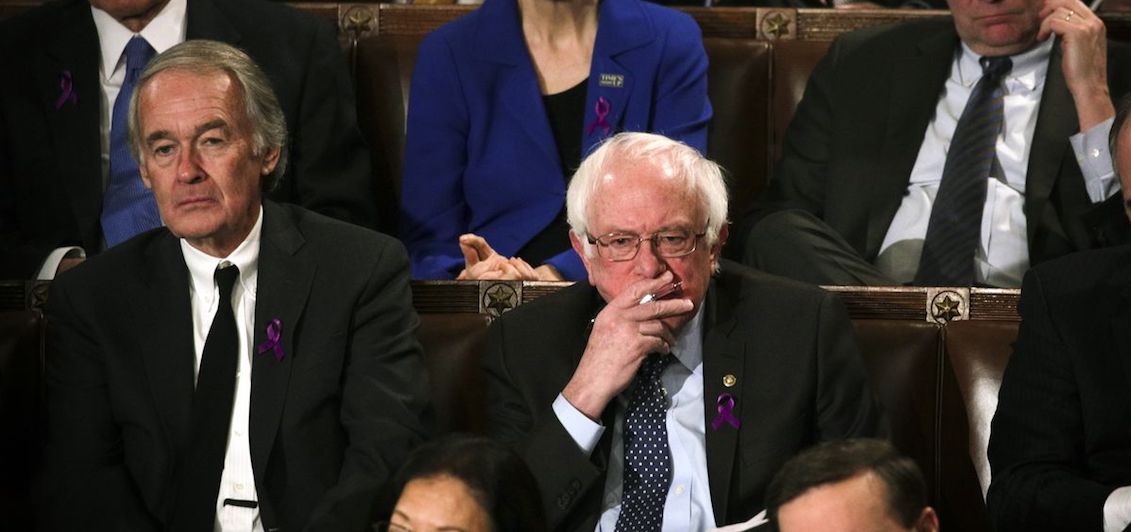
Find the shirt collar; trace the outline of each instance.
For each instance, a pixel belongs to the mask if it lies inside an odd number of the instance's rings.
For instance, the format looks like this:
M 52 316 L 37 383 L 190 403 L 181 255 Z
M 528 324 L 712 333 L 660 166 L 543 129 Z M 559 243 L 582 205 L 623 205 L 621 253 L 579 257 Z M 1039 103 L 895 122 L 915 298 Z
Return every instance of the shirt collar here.
M 156 52 L 160 53 L 185 40 L 187 0 L 170 0 L 154 18 L 139 33 L 153 47 Z M 122 58 L 125 47 L 134 34 L 106 12 L 91 5 L 91 11 L 99 37 L 101 49 L 101 72 L 104 81 L 110 79 Z
M 222 258 L 213 257 L 193 247 L 184 238 L 180 239 L 181 250 L 190 273 L 191 286 L 195 293 L 204 295 L 207 300 L 215 292 L 214 272 L 219 265 L 226 262 L 238 266 L 240 273 L 239 282 L 246 294 L 254 299 L 256 292 L 258 255 L 260 248 L 260 239 L 263 217 L 263 210 L 261 205 L 257 221 L 245 239 L 229 256 Z
M 704 304 L 699 309 L 692 319 L 685 325 L 677 336 L 672 351 L 677 360 L 690 370 L 694 371 L 701 365 L 703 356 L 702 347 Z
M 1049 58 L 1055 41 L 1050 38 L 1022 53 L 1010 56 L 1013 64 L 1010 72 L 1006 77 L 1007 83 L 1017 83 L 1026 90 L 1032 91 L 1043 85 L 1047 74 Z M 958 68 L 958 82 L 966 87 L 971 87 L 982 77 L 982 68 L 978 60 L 983 56 L 978 55 L 963 42 L 959 49 Z

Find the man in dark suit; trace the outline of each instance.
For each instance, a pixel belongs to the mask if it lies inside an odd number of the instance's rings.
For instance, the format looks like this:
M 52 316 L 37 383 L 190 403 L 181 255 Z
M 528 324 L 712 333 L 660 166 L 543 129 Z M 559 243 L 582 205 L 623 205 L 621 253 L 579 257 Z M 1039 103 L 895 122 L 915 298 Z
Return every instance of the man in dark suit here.
M 1131 247 L 1124 246 L 1071 255 L 1029 271 L 1025 279 L 1019 308 L 1022 318 L 1018 338 L 1003 377 L 988 448 L 992 476 L 986 506 L 998 531 L 1123 531 L 1131 524 L 1131 411 Z M 1112 146 L 1123 187 L 1124 205 L 1131 205 L 1131 129 L 1126 124 L 1131 101 L 1125 98 L 1112 128 Z
M 726 238 L 726 189 L 719 167 L 688 146 L 651 133 L 619 133 L 582 162 L 566 194 L 572 244 L 585 263 L 590 284 L 578 284 L 505 314 L 489 331 L 487 360 L 490 426 L 496 436 L 519 444 L 539 483 L 552 530 L 638 530 L 699 530 L 750 519 L 762 508 L 765 489 L 776 469 L 795 452 L 817 441 L 887 432 L 865 375 L 849 322 L 841 304 L 829 293 L 726 262 L 718 276 L 719 252 Z
M 765 201 L 744 223 L 754 226 L 743 246 L 747 263 L 767 271 L 822 284 L 920 284 L 955 283 L 1017 287 L 1027 267 L 1067 253 L 1121 242 L 1128 228 L 1118 203 L 1118 183 L 1109 166 L 1105 140 L 1113 112 L 1110 96 L 1131 91 L 1131 49 L 1105 41 L 1103 23 L 1078 0 L 950 0 L 952 17 L 908 22 L 850 33 L 837 40 L 814 71 L 784 140 L 783 155 Z M 997 86 L 1004 117 L 980 179 L 983 184 L 969 200 L 961 196 L 954 204 L 974 206 L 974 212 L 960 218 L 970 229 L 963 267 L 973 269 L 959 280 L 940 279 L 921 271 L 921 253 L 934 225 L 946 228 L 951 207 L 932 208 L 942 198 L 947 164 L 962 166 L 961 150 L 948 162 L 958 123 L 982 76 L 981 58 L 1008 58 L 1013 66 Z
M 369 228 L 378 225 L 369 157 L 357 126 L 351 82 L 331 26 L 289 7 L 258 0 L 58 0 L 8 20 L 0 28 L 0 60 L 8 81 L 0 86 L 0 278 L 29 277 L 54 247 L 79 246 L 88 254 L 96 254 L 105 246 L 101 218 L 112 159 L 110 136 L 112 110 L 127 61 L 122 52 L 131 33 L 146 38 L 157 53 L 185 39 L 208 39 L 229 43 L 246 51 L 267 72 L 290 126 L 291 145 L 287 148 L 292 162 L 269 197 L 275 201 L 292 203 Z
M 406 251 L 392 238 L 301 209 L 262 200 L 262 192 L 285 168 L 286 123 L 268 81 L 247 55 L 223 43 L 188 40 L 156 57 L 141 76 L 130 110 L 131 143 L 146 185 L 152 189 L 166 227 L 152 230 L 83 263 L 54 282 L 47 310 L 50 323 L 46 360 L 49 432 L 45 463 L 46 526 L 53 530 L 366 530 L 382 485 L 421 435 L 423 369 L 414 331 L 418 321 L 412 309 Z

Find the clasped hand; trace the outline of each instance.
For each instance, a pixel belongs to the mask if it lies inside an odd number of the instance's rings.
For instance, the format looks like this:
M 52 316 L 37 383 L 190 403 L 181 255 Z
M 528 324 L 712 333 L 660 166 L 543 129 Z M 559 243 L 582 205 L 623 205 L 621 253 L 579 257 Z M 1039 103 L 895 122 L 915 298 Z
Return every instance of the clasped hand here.
M 564 280 L 557 270 L 553 266 L 543 265 L 535 268 L 519 257 L 506 257 L 497 253 L 482 236 L 469 233 L 459 236 L 459 245 L 465 259 L 465 267 L 457 277 L 457 280 L 517 280 L 540 281 L 559 281 Z

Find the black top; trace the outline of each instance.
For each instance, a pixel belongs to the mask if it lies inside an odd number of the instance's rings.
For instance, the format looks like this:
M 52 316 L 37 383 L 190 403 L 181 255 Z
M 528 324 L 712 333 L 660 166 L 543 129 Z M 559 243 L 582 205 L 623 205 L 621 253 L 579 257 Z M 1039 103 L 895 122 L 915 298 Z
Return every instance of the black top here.
M 549 122 L 559 155 L 563 178 L 567 187 L 573 173 L 581 162 L 581 143 L 588 79 L 561 93 L 542 96 Z M 564 205 L 553 221 L 520 249 L 517 255 L 535 267 L 570 247 L 568 235 L 569 227 L 566 218 L 566 210 Z

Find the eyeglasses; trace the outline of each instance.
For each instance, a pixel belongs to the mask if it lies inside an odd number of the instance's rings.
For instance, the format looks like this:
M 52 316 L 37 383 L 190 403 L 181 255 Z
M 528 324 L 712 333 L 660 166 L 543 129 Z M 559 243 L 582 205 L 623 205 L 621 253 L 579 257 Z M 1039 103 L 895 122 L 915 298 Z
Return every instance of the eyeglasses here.
M 588 243 L 597 246 L 598 255 L 607 260 L 615 262 L 628 261 L 634 259 L 638 253 L 641 243 L 646 240 L 651 242 L 653 251 L 660 257 L 671 258 L 686 256 L 696 251 L 697 242 L 706 235 L 706 229 L 700 233 L 695 233 L 685 229 L 673 229 L 658 232 L 648 235 L 638 235 L 633 233 L 615 232 L 596 237 L 587 234 Z

